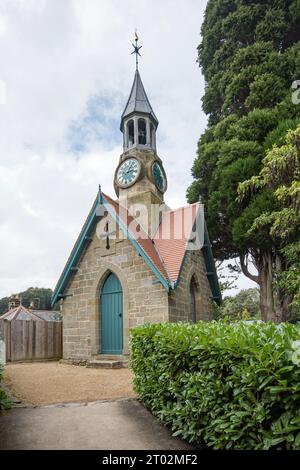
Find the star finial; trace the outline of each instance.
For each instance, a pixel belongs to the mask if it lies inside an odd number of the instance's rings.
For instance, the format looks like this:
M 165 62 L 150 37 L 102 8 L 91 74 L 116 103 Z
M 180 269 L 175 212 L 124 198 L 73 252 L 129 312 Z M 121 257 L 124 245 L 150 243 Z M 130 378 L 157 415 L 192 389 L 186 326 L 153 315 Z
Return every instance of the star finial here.
M 139 38 L 137 32 L 137 30 L 135 30 L 135 44 L 132 43 L 132 45 L 134 49 L 132 53 L 130 54 L 136 54 L 136 70 L 138 70 L 138 56 L 142 56 L 141 55 L 139 51 L 142 47 L 143 46 L 138 46 L 138 42 Z

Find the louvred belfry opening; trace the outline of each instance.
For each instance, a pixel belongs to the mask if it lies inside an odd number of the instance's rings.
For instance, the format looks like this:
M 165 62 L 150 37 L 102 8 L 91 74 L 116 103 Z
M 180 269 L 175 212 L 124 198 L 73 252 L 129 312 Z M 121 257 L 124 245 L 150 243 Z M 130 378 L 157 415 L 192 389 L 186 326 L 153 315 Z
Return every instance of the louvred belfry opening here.
M 133 85 L 128 100 L 121 118 L 121 124 L 120 128 L 123 134 L 123 143 L 124 151 L 128 150 L 134 147 L 147 148 L 154 150 L 156 150 L 156 130 L 159 123 L 157 118 L 150 103 L 144 88 L 139 71 L 136 69 Z

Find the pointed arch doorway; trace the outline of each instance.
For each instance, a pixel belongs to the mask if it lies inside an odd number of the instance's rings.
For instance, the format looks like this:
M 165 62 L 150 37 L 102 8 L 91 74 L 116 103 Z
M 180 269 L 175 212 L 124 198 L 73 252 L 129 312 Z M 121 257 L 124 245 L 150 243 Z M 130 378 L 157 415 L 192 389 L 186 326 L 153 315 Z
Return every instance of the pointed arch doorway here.
M 101 320 L 100 324 L 101 332 L 100 330 L 101 344 L 101 354 L 122 354 L 123 350 L 123 293 L 121 284 L 118 278 L 114 273 L 110 272 L 103 283 L 100 296 Z

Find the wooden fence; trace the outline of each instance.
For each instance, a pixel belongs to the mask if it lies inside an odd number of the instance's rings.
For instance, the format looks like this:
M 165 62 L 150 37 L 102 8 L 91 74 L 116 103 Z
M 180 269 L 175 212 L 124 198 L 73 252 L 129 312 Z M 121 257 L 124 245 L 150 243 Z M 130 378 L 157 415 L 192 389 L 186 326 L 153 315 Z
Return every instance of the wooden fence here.
M 6 361 L 24 361 L 48 359 L 58 359 L 62 357 L 62 322 L 52 321 L 38 321 L 16 320 L 14 321 L 0 320 L 0 323 L 3 323 L 2 328 L 4 331 L 4 339 L 6 346 Z

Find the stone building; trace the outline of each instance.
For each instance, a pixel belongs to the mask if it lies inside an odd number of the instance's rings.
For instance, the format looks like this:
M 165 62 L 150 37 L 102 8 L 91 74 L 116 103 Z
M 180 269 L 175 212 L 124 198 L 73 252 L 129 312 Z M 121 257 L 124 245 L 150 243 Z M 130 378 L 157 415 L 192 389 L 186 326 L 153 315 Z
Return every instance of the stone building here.
M 121 119 L 121 131 L 123 135 L 123 151 L 114 175 L 114 186 L 118 199 L 113 199 L 99 189 L 98 193 L 55 289 L 52 301 L 53 305 L 60 300 L 63 319 L 63 359 L 74 361 L 91 361 L 113 355 L 128 355 L 129 329 L 147 322 L 186 321 L 210 320 L 212 316 L 212 301 L 220 302 L 221 296 L 210 244 L 200 203 L 173 210 L 169 209 L 164 202 L 164 194 L 167 189 L 167 176 L 156 148 L 156 135 L 158 121 L 148 99 L 137 67 L 131 92 Z

